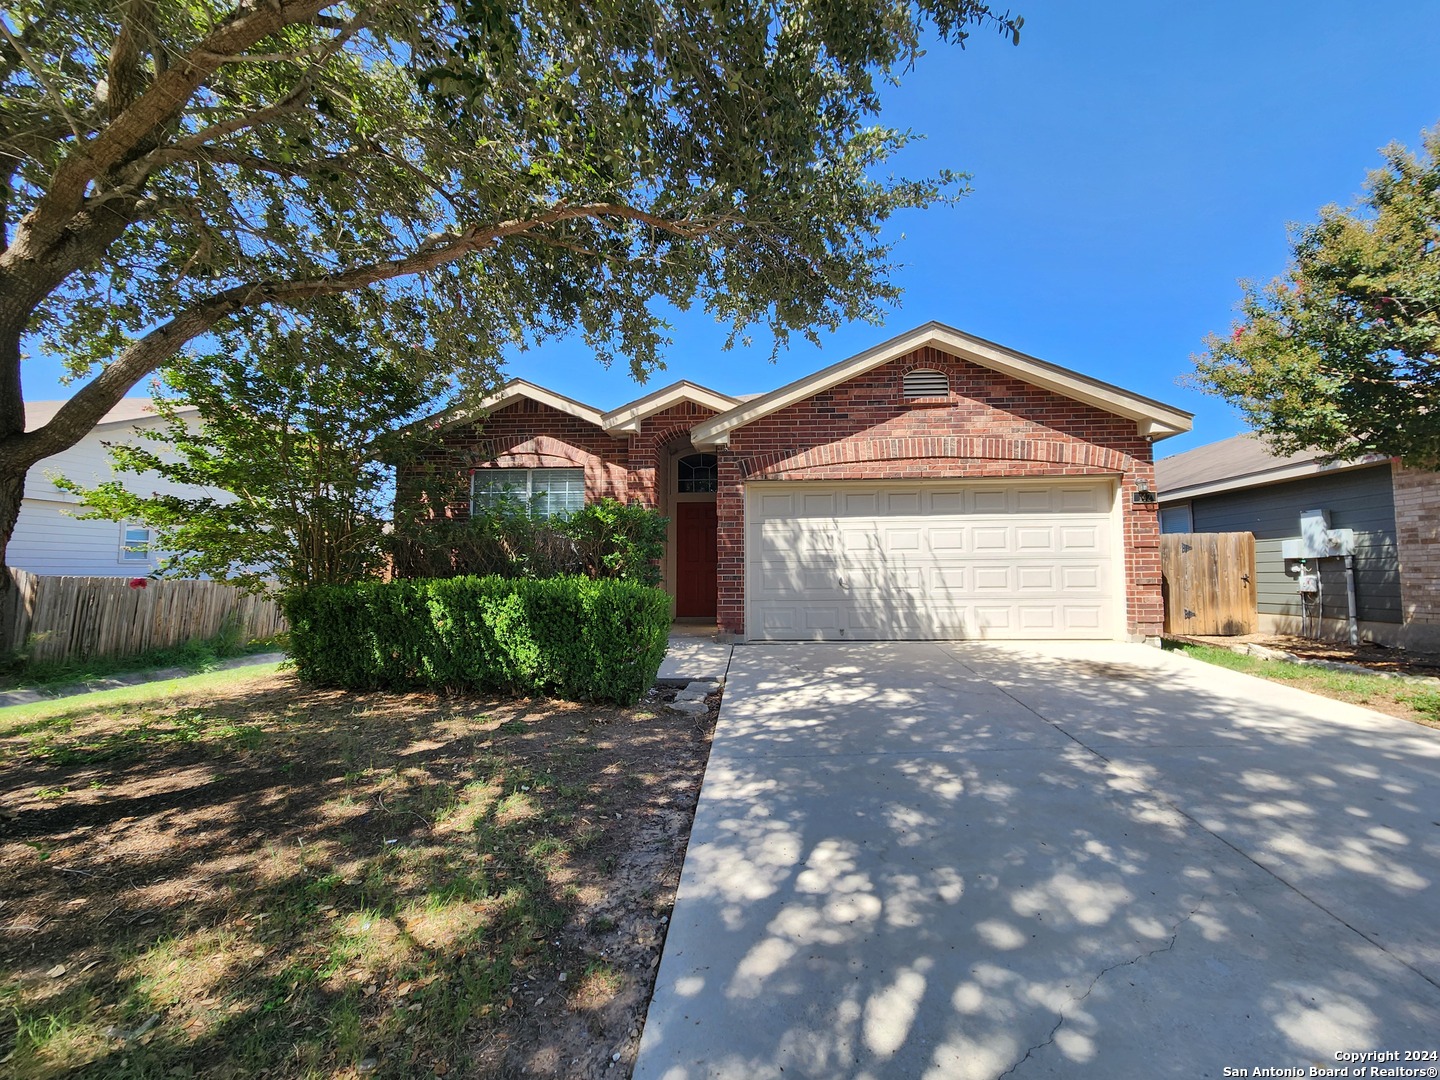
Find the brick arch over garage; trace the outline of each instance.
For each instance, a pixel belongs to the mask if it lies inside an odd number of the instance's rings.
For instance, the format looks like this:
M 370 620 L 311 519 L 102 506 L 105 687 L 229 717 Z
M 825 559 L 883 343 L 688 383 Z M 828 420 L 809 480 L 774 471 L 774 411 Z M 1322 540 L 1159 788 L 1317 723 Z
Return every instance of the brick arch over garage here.
M 1124 475 L 1135 467 L 1134 457 L 1111 448 L 1069 440 L 1026 440 L 1001 438 L 941 436 L 886 439 L 854 440 L 799 450 L 788 448 L 757 454 L 733 456 L 741 479 L 839 480 L 872 478 L 897 479 L 1054 475 L 1058 466 L 1068 475 Z
M 776 481 L 1074 478 L 1112 478 L 1117 484 L 1122 535 L 1127 633 L 1137 637 L 1156 637 L 1163 622 L 1157 517 L 1153 509 L 1133 504 L 1133 491 L 1154 485 L 1151 445 L 1130 420 L 932 351 L 886 365 L 730 432 L 730 445 L 719 450 L 719 551 L 720 623 L 728 633 L 745 633 L 745 485 Z M 917 365 L 948 372 L 952 391 L 946 401 L 906 402 L 900 392 L 904 370 Z

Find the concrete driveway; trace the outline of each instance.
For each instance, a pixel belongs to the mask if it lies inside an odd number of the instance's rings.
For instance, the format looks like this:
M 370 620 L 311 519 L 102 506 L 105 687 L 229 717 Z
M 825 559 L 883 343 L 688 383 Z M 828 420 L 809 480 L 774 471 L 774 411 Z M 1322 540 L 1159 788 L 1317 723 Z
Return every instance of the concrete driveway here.
M 1370 1076 L 1336 1054 L 1419 1051 L 1427 1059 L 1385 1063 L 1418 1070 L 1387 1075 L 1440 1076 L 1440 732 L 1147 648 L 1107 643 L 1025 645 L 878 644 L 738 646 L 635 1074 L 641 1080 L 711 1077 L 1189 1077 L 1313 1075 L 1312 1066 Z

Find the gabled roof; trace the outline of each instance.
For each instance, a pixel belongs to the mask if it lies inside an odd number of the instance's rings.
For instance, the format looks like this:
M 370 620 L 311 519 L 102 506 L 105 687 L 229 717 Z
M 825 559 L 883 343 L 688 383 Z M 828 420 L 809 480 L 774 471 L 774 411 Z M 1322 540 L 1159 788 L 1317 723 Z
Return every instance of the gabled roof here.
M 1135 421 L 1141 434 L 1158 440 L 1190 430 L 1192 414 L 932 321 L 804 378 L 741 404 L 696 426 L 691 437 L 697 449 L 726 444 L 731 431 L 929 345 L 976 364 Z
M 1349 461 L 1329 462 L 1318 451 L 1305 451 L 1288 455 L 1275 455 L 1261 438 L 1252 433 L 1244 433 L 1158 460 L 1155 464 L 1156 489 L 1163 502 L 1175 501 L 1226 491 L 1266 485 L 1315 475 L 1371 466 L 1389 460 L 1382 456 L 1370 455 Z
M 603 415 L 599 410 L 523 379 L 515 378 L 506 383 L 499 390 L 483 399 L 473 407 L 460 409 L 444 414 L 439 418 L 443 426 L 449 426 L 475 419 L 477 414 L 491 413 L 504 408 L 520 400 L 533 400 L 564 413 L 577 417 L 598 427 L 603 427 Z
M 728 396 L 682 379 L 605 414 L 603 418 L 603 426 L 611 434 L 636 432 L 644 419 L 686 401 L 702 405 L 717 412 L 725 412 L 740 403 L 740 399 Z
M 132 423 L 140 420 L 157 418 L 151 397 L 141 398 L 123 398 L 97 422 L 96 427 L 119 423 Z M 28 401 L 25 405 L 26 431 L 34 431 L 48 423 L 68 400 Z M 175 410 L 179 415 L 186 415 L 199 412 L 194 406 L 184 406 Z

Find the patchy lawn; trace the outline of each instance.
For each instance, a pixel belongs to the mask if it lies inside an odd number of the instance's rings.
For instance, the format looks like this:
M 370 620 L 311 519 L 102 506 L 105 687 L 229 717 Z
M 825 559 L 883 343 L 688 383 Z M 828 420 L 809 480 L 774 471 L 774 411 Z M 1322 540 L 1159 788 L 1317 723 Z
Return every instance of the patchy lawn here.
M 1206 662 L 1270 680 L 1289 684 L 1320 695 L 1364 706 L 1389 715 L 1440 728 L 1440 692 L 1433 688 L 1379 675 L 1339 672 L 1278 660 L 1267 660 L 1253 656 L 1237 654 L 1226 648 L 1167 641 L 1164 646 Z
M 678 718 L 652 703 L 633 709 L 306 689 L 289 673 L 250 669 L 0 711 L 0 860 L 7 876 L 0 903 L 0 1073 L 16 1076 L 178 1077 L 512 1075 L 581 1077 L 629 1075 L 679 873 L 715 716 Z

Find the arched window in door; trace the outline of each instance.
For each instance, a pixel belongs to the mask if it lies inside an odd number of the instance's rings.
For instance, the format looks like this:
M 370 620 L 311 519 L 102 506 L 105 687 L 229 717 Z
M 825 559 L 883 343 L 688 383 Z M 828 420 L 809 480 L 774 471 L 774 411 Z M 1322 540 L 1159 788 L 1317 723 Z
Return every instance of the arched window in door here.
M 677 491 L 681 494 L 704 493 L 713 493 L 717 491 L 717 460 L 715 454 L 691 454 L 677 461 Z

